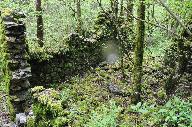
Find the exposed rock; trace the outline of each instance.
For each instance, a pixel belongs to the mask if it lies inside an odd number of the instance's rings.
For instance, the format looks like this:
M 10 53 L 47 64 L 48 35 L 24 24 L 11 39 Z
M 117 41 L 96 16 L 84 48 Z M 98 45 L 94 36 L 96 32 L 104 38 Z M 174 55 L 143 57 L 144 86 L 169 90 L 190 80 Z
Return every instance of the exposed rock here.
M 30 110 L 28 114 L 28 116 L 34 116 L 34 114 L 32 110 Z
M 112 94 L 121 96 L 126 97 L 130 96 L 130 93 L 127 93 L 121 90 L 117 85 L 113 83 L 109 83 L 108 88 L 109 90 Z
M 16 124 L 12 123 L 7 123 L 9 124 L 5 124 L 1 127 L 18 127 Z
M 18 113 L 20 114 L 16 114 L 16 124 L 20 126 L 21 125 L 22 125 L 26 124 L 27 120 L 27 115 L 26 117 L 25 113 Z

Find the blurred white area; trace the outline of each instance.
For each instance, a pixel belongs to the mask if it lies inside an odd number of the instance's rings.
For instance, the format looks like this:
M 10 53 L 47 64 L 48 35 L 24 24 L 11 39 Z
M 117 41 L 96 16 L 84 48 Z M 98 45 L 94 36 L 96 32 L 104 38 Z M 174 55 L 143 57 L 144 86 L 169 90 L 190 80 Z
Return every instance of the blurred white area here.
M 119 58 L 118 49 L 119 49 L 117 45 L 116 45 L 114 41 L 110 41 L 104 46 L 103 51 L 104 55 L 107 63 L 110 64 L 114 64 L 116 61 L 117 63 L 117 61 Z

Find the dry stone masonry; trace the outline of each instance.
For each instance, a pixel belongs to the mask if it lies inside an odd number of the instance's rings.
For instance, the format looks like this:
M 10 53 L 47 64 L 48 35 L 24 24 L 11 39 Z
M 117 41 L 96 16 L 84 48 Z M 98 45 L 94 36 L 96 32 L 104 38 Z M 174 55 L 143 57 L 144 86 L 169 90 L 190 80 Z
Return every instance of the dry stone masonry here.
M 10 88 L 10 95 L 12 100 L 11 101 L 14 107 L 16 113 L 23 112 L 24 112 L 27 102 L 27 93 L 30 86 L 30 84 L 28 78 L 31 77 L 31 68 L 29 64 L 27 62 L 28 56 L 27 51 L 27 47 L 25 39 L 25 33 L 26 29 L 24 23 L 18 20 L 22 16 L 19 14 L 13 14 L 9 16 L 7 16 L 4 18 L 5 30 L 5 38 L 7 43 L 8 49 L 7 49 L 10 56 L 9 55 L 9 60 L 8 67 L 11 73 Z
M 7 14 L 3 16 L 1 15 L 2 22 L 1 23 L 3 27 L 0 29 L 4 29 L 0 32 L 2 36 L 0 44 L 4 46 L 2 48 L 5 50 L 1 50 L 2 53 L 7 54 L 6 57 L 2 56 L 1 57 L 7 63 L 5 67 L 3 69 L 7 71 L 7 73 L 4 72 L 0 75 L 7 81 L 4 83 L 0 83 L 1 87 L 4 87 L 5 91 L 5 92 L 0 91 L 0 98 L 1 96 L 0 103 L 0 126 L 3 127 L 16 127 L 16 125 L 13 121 L 13 117 L 17 116 L 19 116 L 14 114 L 19 114 L 25 112 L 28 106 L 27 101 L 27 95 L 30 84 L 28 78 L 31 77 L 31 68 L 27 61 L 28 57 L 27 50 L 28 52 L 27 45 L 25 39 L 25 33 L 26 29 L 24 23 L 18 19 L 23 18 L 23 15 L 18 13 L 12 12 L 9 14 Z M 6 78 L 6 75 L 8 75 L 9 78 Z
M 4 31 L 4 27 L 2 17 L 0 17 L 0 127 L 10 127 L 14 125 L 13 121 L 13 115 L 14 113 L 11 102 L 10 101 L 9 92 L 9 88 L 8 88 L 10 80 L 9 75 L 9 71 L 7 66 L 8 64 L 7 57 L 8 59 L 8 53 L 5 52 L 7 51 L 6 49 L 7 45 L 5 41 Z M 0 14 L 1 16 L 1 11 Z
M 83 37 L 76 33 L 71 33 L 66 40 L 69 45 L 69 50 L 65 52 L 58 54 L 52 54 L 52 58 L 46 60 L 42 60 L 35 56 L 35 54 L 30 54 L 31 56 L 29 62 L 31 66 L 32 76 L 30 79 L 30 82 L 32 86 L 40 85 L 44 85 L 48 84 L 49 85 L 52 83 L 59 83 L 71 79 L 69 78 L 79 74 L 81 75 L 92 67 L 96 66 L 103 60 L 101 48 L 97 41 L 96 40 Z

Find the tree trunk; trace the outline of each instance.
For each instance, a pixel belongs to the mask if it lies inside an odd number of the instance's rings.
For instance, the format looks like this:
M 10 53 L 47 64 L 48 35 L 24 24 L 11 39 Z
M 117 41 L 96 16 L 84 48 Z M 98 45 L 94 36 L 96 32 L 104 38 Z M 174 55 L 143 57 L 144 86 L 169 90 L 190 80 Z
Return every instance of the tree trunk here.
M 118 18 L 118 3 L 119 5 L 118 0 L 114 0 L 114 10 L 116 21 Z
M 133 13 L 133 0 L 127 0 L 127 20 L 129 24 L 132 24 L 133 22 L 133 17 L 131 16 Z
M 81 0 L 77 0 L 76 4 L 77 10 L 77 30 L 79 34 L 82 34 L 82 26 L 81 13 Z
M 37 19 L 37 35 L 38 43 L 40 47 L 43 47 L 44 43 L 43 42 L 44 38 L 43 25 L 42 11 L 41 4 L 41 0 L 36 0 L 36 5 Z
M 134 60 L 133 77 L 133 88 L 134 92 L 133 94 L 132 103 L 137 103 L 141 101 L 141 86 L 142 72 L 143 55 L 144 49 L 144 44 L 145 28 L 145 22 L 144 24 L 145 16 L 145 0 L 139 0 L 139 4 L 137 12 L 138 18 L 142 20 L 137 20 L 137 34 L 135 46 L 134 53 Z
M 125 0 L 121 0 L 120 7 L 120 16 L 123 16 L 124 10 L 124 5 L 123 7 L 124 1 Z
M 115 15 L 115 19 L 119 18 L 118 17 L 118 3 L 119 5 L 118 0 L 112 0 L 110 1 L 111 5 L 111 9 L 114 15 Z

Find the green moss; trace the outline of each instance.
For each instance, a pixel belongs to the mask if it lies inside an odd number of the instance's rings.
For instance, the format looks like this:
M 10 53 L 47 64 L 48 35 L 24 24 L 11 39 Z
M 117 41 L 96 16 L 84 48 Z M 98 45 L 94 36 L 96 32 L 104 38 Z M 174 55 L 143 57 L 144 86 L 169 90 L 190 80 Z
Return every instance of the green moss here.
M 12 10 L 9 8 L 4 8 L 1 13 L 2 18 L 3 17 L 8 16 L 12 13 Z
M 10 100 L 10 97 L 8 97 L 6 101 L 8 101 L 6 103 L 9 110 L 10 116 L 13 121 L 15 118 L 15 111 L 13 106 Z
M 157 92 L 157 96 L 161 99 L 165 99 L 167 97 L 166 92 L 164 89 L 161 89 Z
M 57 118 L 52 120 L 51 122 L 52 122 L 53 127 L 63 127 L 67 122 L 68 124 L 68 119 L 65 117 L 57 117 Z
M 27 122 L 27 127 L 35 127 L 35 121 L 34 117 L 28 117 Z
M 51 127 L 63 127 L 63 125 L 65 125 L 67 121 L 67 118 L 64 116 L 68 113 L 63 109 L 62 102 L 62 101 L 60 97 L 60 93 L 58 91 L 51 89 L 45 89 L 41 86 L 36 86 L 38 87 L 32 88 L 34 104 L 33 102 L 33 111 L 35 115 L 35 126 L 42 127 L 46 126 Z
M 142 21 L 138 20 L 137 23 L 137 35 L 135 44 L 134 53 L 134 62 L 133 73 L 133 77 L 132 82 L 133 80 L 133 86 L 134 94 L 132 99 L 132 103 L 137 103 L 141 101 L 141 82 L 142 78 L 143 62 L 144 44 L 145 36 L 144 38 L 145 32 L 145 23 Z M 145 7 L 144 0 L 140 0 L 138 8 L 138 17 L 143 20 L 145 20 Z
M 1 101 L 4 108 L 5 109 L 1 109 L 2 111 L 9 112 L 10 115 L 12 119 L 13 120 L 15 116 L 14 110 L 12 104 L 11 104 L 9 96 L 8 96 L 5 95 L 9 95 L 10 79 L 10 72 L 8 66 L 8 61 L 9 55 L 6 50 L 7 50 L 7 45 L 5 39 L 4 31 L 4 27 L 2 19 L 0 18 L 0 102 Z M 6 101 L 2 99 L 4 97 L 1 97 L 2 96 L 6 97 Z M 8 14 L 9 11 L 8 10 L 4 13 L 7 14 Z

